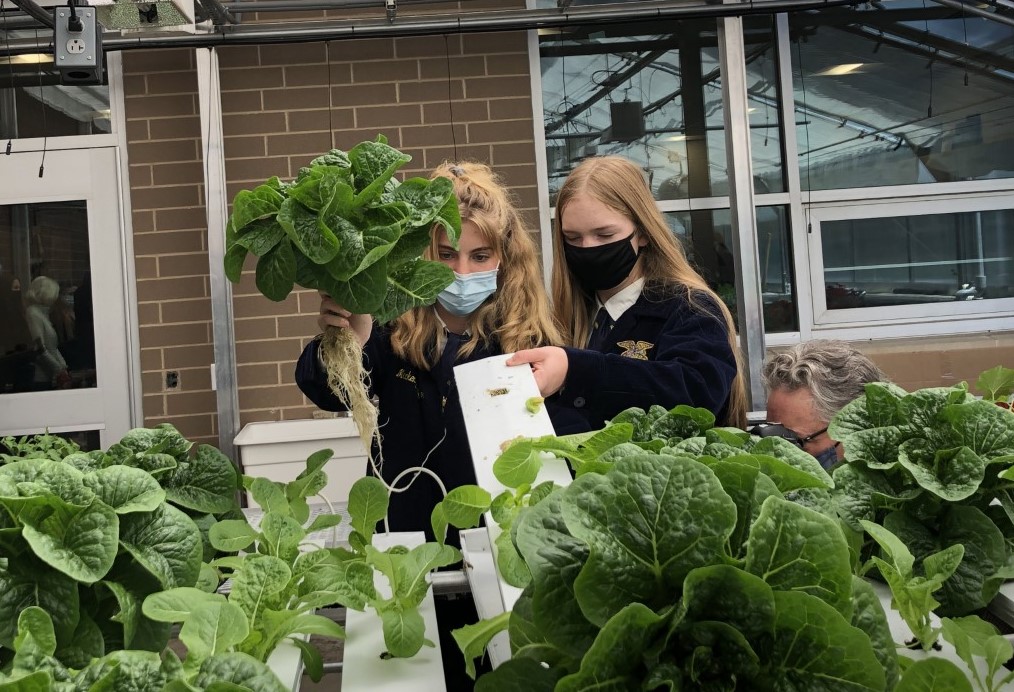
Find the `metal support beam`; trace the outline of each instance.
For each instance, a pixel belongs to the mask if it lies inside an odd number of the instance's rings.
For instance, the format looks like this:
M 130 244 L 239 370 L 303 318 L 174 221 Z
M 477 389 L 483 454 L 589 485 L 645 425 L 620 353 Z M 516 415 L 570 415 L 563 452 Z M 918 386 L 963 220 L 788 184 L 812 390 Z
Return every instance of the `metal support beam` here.
M 239 410 L 237 386 L 234 325 L 231 286 L 224 273 L 225 237 L 227 214 L 225 163 L 223 144 L 219 73 L 217 53 L 213 48 L 196 51 L 201 131 L 207 138 L 201 143 L 204 161 L 212 317 L 212 327 L 214 351 L 214 383 L 217 401 L 219 449 L 227 456 L 235 460 L 234 439 L 239 430 Z
M 763 410 L 767 405 L 761 375 L 765 354 L 763 312 L 759 266 L 750 136 L 748 111 L 747 78 L 745 66 L 746 54 L 743 36 L 743 21 L 741 17 L 726 17 L 718 21 L 720 64 L 723 82 L 722 92 L 727 156 L 729 171 L 730 211 L 733 240 L 734 263 L 738 280 L 736 288 L 739 336 L 746 370 L 745 375 L 751 411 Z
M 981 9 L 976 5 L 958 0 L 933 0 L 933 2 L 955 9 L 958 9 L 965 13 L 995 21 L 1014 27 L 1014 18 L 999 13 L 995 11 L 991 12 Z
M 12 3 L 21 10 L 45 26 L 51 29 L 55 27 L 55 22 L 52 11 L 41 7 L 33 0 L 11 0 Z
M 823 8 L 848 4 L 853 0 L 761 0 L 720 5 L 703 0 L 662 0 L 654 3 L 632 3 L 619 6 L 593 6 L 574 8 L 562 13 L 557 8 L 490 10 L 464 14 L 442 15 L 424 14 L 400 17 L 393 23 L 382 17 L 338 21 L 331 19 L 321 21 L 264 23 L 219 27 L 212 33 L 187 35 L 147 35 L 128 37 L 105 36 L 103 44 L 105 51 L 177 47 L 207 47 L 225 45 L 255 45 L 310 42 L 358 38 L 421 36 L 449 33 L 476 33 L 556 28 L 580 25 L 611 24 L 619 21 L 629 23 L 655 23 L 669 19 L 734 16 Z M 49 41 L 22 39 L 0 46 L 0 56 L 45 51 Z

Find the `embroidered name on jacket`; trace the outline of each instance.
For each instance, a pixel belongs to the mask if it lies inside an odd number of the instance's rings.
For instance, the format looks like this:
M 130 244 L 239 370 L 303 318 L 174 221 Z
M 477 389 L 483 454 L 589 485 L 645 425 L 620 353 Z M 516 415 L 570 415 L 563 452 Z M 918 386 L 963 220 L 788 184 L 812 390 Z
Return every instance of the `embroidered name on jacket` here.
M 624 340 L 626 341 L 617 342 L 617 346 L 626 349 L 619 355 L 626 357 L 641 360 L 648 360 L 647 351 L 655 346 L 653 343 L 642 341 Z
M 406 371 L 403 367 L 396 373 L 396 377 L 406 380 L 413 383 L 416 383 L 416 377 L 413 373 Z

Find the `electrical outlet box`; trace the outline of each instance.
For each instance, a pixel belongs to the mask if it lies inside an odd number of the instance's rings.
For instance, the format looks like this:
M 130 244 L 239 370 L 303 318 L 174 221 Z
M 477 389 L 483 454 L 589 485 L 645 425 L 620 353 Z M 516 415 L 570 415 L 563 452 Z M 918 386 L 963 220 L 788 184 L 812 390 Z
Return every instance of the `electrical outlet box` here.
M 62 84 L 102 84 L 104 71 L 103 64 L 102 31 L 97 21 L 95 8 L 86 6 L 75 7 L 73 14 L 70 7 L 54 7 L 54 64 L 60 75 Z M 79 26 L 71 18 L 76 15 Z

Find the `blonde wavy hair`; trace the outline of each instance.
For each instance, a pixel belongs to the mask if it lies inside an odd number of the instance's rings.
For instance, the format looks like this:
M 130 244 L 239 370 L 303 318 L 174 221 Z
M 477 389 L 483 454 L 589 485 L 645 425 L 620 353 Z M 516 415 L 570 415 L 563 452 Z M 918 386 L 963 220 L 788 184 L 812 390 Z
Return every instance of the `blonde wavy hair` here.
M 580 163 L 570 174 L 558 194 L 554 224 L 554 268 L 552 282 L 552 294 L 556 317 L 569 344 L 579 346 L 587 342 L 590 328 L 589 319 L 593 298 L 583 291 L 567 265 L 563 249 L 562 218 L 567 205 L 579 194 L 588 195 L 632 221 L 647 243 L 639 252 L 639 259 L 634 271 L 645 278 L 644 295 L 664 297 L 685 289 L 693 308 L 711 315 L 694 296 L 708 295 L 721 312 L 720 318 L 726 326 L 730 347 L 736 359 L 737 375 L 732 385 L 725 424 L 744 428 L 748 408 L 741 356 L 733 319 L 727 307 L 690 263 L 658 208 L 641 170 L 628 160 L 615 156 L 591 157 Z
M 464 341 L 459 350 L 460 356 L 469 356 L 482 342 L 496 340 L 504 353 L 545 345 L 560 345 L 563 339 L 553 320 L 543 283 L 535 244 L 514 204 L 510 194 L 490 167 L 482 163 L 465 161 L 457 163 L 445 162 L 432 171 L 431 178 L 444 177 L 452 180 L 458 201 L 462 222 L 471 221 L 499 260 L 496 294 L 468 317 L 470 338 Z M 392 323 L 391 343 L 395 354 L 420 368 L 429 369 L 438 361 L 444 340 L 442 327 L 432 307 L 420 307 L 407 312 Z M 434 226 L 433 240 L 425 255 L 428 259 L 437 259 L 438 226 Z

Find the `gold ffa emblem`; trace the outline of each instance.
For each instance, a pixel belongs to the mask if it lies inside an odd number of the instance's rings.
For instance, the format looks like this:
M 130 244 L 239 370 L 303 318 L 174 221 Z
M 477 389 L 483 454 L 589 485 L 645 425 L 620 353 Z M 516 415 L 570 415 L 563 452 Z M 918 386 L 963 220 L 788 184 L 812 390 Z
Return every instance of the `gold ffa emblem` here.
M 647 351 L 655 345 L 649 342 L 641 341 L 626 340 L 617 343 L 618 346 L 625 349 L 620 355 L 626 357 L 641 360 L 648 360 Z

